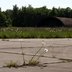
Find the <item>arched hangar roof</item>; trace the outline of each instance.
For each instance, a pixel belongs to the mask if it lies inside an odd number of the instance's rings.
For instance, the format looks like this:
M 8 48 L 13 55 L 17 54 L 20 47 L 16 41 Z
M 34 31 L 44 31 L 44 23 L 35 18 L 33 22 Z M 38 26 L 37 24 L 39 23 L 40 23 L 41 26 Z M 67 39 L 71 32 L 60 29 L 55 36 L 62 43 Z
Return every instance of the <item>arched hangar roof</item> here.
M 38 25 L 38 27 L 42 26 L 43 27 L 58 27 L 67 26 L 69 26 L 67 27 L 72 26 L 72 18 L 68 18 L 60 17 L 45 17 L 41 19 Z

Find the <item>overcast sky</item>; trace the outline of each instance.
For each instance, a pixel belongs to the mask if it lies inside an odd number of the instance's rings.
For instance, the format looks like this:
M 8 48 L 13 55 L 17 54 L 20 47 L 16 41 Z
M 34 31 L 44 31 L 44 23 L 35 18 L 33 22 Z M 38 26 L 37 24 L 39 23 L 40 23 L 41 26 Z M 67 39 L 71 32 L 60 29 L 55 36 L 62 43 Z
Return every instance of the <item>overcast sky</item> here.
M 59 7 L 64 8 L 68 7 L 72 8 L 72 0 L 0 0 L 0 8 L 1 6 L 2 10 L 11 9 L 13 8 L 13 5 L 17 4 L 18 7 L 27 6 L 30 4 L 31 5 L 34 7 L 38 7 L 47 6 L 47 8 L 52 8 L 53 6 L 57 8 Z

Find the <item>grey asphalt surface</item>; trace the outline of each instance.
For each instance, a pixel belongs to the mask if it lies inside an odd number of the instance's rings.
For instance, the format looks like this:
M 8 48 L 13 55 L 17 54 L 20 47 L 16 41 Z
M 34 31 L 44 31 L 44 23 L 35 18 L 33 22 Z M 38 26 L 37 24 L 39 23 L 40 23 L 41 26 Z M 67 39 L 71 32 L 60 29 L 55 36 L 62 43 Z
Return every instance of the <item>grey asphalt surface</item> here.
M 72 39 L 67 38 L 65 39 L 0 39 L 0 72 L 72 72 Z M 43 52 L 45 48 L 48 49 L 48 52 L 42 55 L 44 56 L 39 59 L 40 63 L 41 64 L 44 66 L 25 66 L 16 68 L 12 68 L 2 67 L 4 66 L 11 61 L 17 62 L 19 65 L 23 63 L 22 52 L 22 50 L 23 48 L 24 55 L 25 53 L 25 59 L 27 63 L 31 58 L 33 54 L 34 55 L 39 48 L 40 48 L 43 47 L 42 48 L 40 52 L 39 51 L 38 55 Z M 42 41 L 43 43 L 44 41 L 44 45 L 42 47 Z M 21 50 L 21 46 L 22 48 Z

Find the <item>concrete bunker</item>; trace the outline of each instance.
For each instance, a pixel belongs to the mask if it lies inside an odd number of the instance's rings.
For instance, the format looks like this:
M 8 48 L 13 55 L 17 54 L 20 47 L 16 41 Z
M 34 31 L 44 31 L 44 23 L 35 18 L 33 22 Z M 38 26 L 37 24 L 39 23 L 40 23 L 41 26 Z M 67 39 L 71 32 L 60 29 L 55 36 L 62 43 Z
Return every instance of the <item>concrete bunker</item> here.
M 43 27 L 60 27 L 64 26 L 64 24 L 59 18 L 53 17 L 46 17 L 42 19 L 41 19 L 38 25 L 39 28 L 40 26 Z

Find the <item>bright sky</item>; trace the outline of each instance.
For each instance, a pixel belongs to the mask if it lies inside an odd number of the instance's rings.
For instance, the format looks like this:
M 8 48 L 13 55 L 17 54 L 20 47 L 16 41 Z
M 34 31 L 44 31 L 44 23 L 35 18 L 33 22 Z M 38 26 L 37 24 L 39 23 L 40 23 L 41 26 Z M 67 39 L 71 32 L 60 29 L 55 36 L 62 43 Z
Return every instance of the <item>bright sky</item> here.
M 72 8 L 72 0 L 0 0 L 0 6 L 2 10 L 11 9 L 13 8 L 13 4 L 14 6 L 16 3 L 19 8 L 23 6 L 28 6 L 29 4 L 33 6 L 34 7 L 38 7 L 47 6 L 47 8 L 52 8 L 53 6 L 57 8 L 59 7 L 64 8 L 68 7 Z

